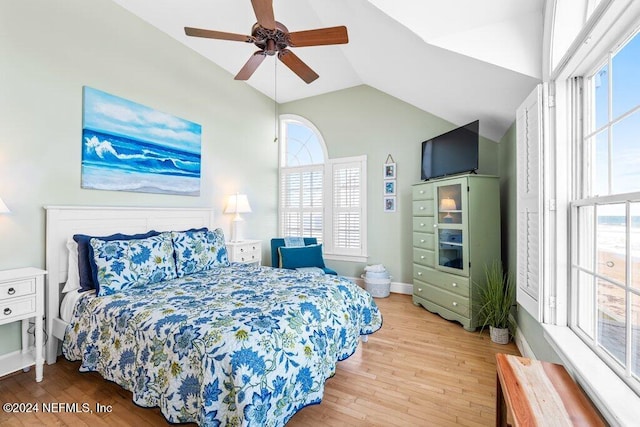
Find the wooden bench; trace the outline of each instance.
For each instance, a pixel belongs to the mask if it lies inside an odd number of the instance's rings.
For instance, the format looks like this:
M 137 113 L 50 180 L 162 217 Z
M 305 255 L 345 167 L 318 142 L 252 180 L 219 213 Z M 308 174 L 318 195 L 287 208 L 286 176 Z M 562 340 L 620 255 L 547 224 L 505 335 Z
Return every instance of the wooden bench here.
M 563 366 L 516 356 L 497 353 L 496 358 L 497 379 L 496 408 L 496 426 L 508 426 L 507 419 L 514 426 L 607 426 L 597 411 L 582 390 L 571 378 Z

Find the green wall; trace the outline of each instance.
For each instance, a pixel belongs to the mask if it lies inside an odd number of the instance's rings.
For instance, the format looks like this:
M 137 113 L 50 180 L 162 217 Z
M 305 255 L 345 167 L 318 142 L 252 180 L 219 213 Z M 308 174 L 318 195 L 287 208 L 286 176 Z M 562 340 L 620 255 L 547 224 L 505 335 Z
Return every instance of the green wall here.
M 500 141 L 499 148 L 500 182 L 501 204 L 501 216 L 502 228 L 501 232 L 502 240 L 502 260 L 504 268 L 509 271 L 516 277 L 516 257 L 517 253 L 516 240 L 516 185 L 517 181 L 516 168 L 516 126 L 514 122 L 507 131 Z
M 228 232 L 230 215 L 222 215 L 225 196 L 239 191 L 247 193 L 254 212 L 245 216 L 247 236 L 267 240 L 277 232 L 277 145 L 273 143 L 273 102 L 243 82 L 234 81 L 233 76 L 111 1 L 105 0 L 60 0 L 0 1 L 0 196 L 12 211 L 11 215 L 0 215 L 0 270 L 28 266 L 45 267 L 44 205 L 76 205 L 212 207 L 217 223 Z M 197 197 L 89 190 L 80 189 L 82 105 L 82 85 L 87 85 L 198 123 L 202 125 L 202 161 L 201 194 Z M 0 354 L 17 349 L 20 344 L 18 324 L 0 326 Z
M 341 274 L 353 277 L 360 277 L 366 264 L 384 263 L 394 282 L 412 283 L 413 270 L 412 263 L 412 214 L 411 185 L 420 181 L 421 142 L 459 126 L 443 119 L 418 109 L 406 103 L 368 86 L 364 85 L 310 98 L 283 104 L 278 108 L 281 114 L 297 114 L 311 121 L 322 133 L 330 158 L 336 158 L 366 154 L 368 171 L 367 183 L 368 223 L 368 263 L 328 261 L 329 265 Z M 397 165 L 397 211 L 393 213 L 383 213 L 383 165 L 390 153 Z M 482 137 L 480 148 L 480 173 L 498 175 L 498 144 Z
M 517 182 L 516 155 L 516 126 L 515 121 L 500 141 L 499 148 L 501 200 L 502 238 L 502 256 L 503 264 L 517 279 L 517 222 L 516 199 Z M 516 320 L 520 332 L 535 355 L 537 359 L 548 361 L 561 364 L 560 359 L 544 338 L 541 325 L 522 308 L 517 305 Z

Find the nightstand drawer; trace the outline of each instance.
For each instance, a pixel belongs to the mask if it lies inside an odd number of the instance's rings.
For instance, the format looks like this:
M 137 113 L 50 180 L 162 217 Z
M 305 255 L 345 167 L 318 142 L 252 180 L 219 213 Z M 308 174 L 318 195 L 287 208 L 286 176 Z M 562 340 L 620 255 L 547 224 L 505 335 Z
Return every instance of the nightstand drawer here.
M 249 240 L 251 241 L 233 242 L 226 242 L 230 262 L 250 263 L 260 265 L 262 256 L 261 241 L 255 240 Z
M 36 310 L 36 297 L 34 294 L 33 296 L 14 299 L 0 303 L 0 322 L 5 324 L 5 321 L 18 317 L 23 317 L 31 313 L 35 314 Z
M 2 301 L 26 295 L 35 294 L 35 279 L 28 279 L 26 280 L 20 280 L 2 283 L 0 283 L 0 301 Z
M 256 261 L 260 258 L 260 254 L 256 251 L 246 251 L 238 250 L 234 256 L 234 260 L 237 262 L 252 262 Z
M 246 244 L 248 245 L 239 246 L 235 248 L 236 255 L 256 254 L 260 251 L 260 245 L 258 244 Z
M 0 377 L 35 364 L 35 378 L 36 382 L 42 381 L 44 360 L 43 355 L 43 323 L 45 295 L 44 276 L 48 273 L 40 268 L 27 267 L 7 270 L 0 270 L 0 325 L 20 322 L 22 331 L 21 335 L 22 347 L 21 351 L 12 352 L 0 356 Z M 34 325 L 32 334 L 34 334 L 33 347 L 30 346 L 29 331 L 29 325 L 32 320 Z M 49 340 L 53 340 L 53 336 L 49 336 Z

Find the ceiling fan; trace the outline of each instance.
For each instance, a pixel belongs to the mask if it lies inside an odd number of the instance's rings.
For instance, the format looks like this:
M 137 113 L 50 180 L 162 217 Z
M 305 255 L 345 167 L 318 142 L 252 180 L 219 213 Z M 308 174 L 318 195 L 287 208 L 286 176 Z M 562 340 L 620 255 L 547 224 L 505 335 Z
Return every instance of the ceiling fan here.
M 257 21 L 252 28 L 251 35 L 246 35 L 194 28 L 185 27 L 185 32 L 188 36 L 254 43 L 260 50 L 256 51 L 249 59 L 235 77 L 236 80 L 248 80 L 265 58 L 277 54 L 278 59 L 308 84 L 320 77 L 306 64 L 288 48 L 340 44 L 348 43 L 347 27 L 343 26 L 332 27 L 302 31 L 291 32 L 282 24 L 274 19 L 272 0 L 251 0 Z

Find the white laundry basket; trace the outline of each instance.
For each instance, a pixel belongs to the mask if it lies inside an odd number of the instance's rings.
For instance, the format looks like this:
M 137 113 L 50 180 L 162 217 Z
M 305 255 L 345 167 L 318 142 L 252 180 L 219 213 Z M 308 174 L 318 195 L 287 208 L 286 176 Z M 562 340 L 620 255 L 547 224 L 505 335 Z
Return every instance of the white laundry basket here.
M 390 292 L 391 277 L 384 267 L 381 265 L 366 266 L 365 269 L 366 273 L 360 276 L 364 279 L 365 284 L 365 288 L 373 297 L 380 298 L 384 298 L 389 296 Z

